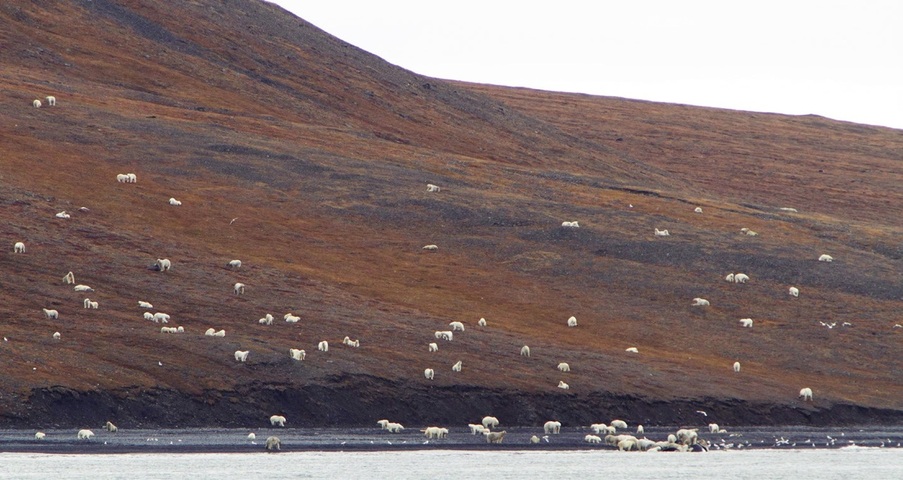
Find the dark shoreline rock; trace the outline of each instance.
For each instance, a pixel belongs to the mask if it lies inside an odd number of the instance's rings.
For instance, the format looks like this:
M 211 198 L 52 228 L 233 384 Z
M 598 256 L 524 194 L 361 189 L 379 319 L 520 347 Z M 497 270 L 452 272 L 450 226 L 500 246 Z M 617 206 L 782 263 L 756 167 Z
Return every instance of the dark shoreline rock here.
M 776 425 L 797 425 L 818 427 L 860 425 L 903 425 L 903 411 L 838 404 L 802 403 L 753 403 L 730 399 L 707 398 L 662 400 L 606 393 L 585 395 L 561 394 L 531 394 L 466 386 L 422 388 L 367 376 L 343 377 L 332 384 L 291 385 L 259 384 L 245 385 L 230 391 L 206 391 L 198 395 L 164 389 L 129 389 L 110 391 L 77 391 L 61 387 L 36 389 L 18 410 L 0 415 L 0 428 L 73 428 L 84 425 L 102 425 L 109 420 L 125 428 L 182 428 L 267 426 L 270 414 L 286 415 L 290 427 L 371 427 L 379 418 L 389 418 L 407 425 L 465 425 L 492 414 L 508 425 L 539 425 L 552 418 L 567 425 L 585 425 L 622 418 L 632 425 L 706 425 L 711 422 L 727 425 L 761 426 Z

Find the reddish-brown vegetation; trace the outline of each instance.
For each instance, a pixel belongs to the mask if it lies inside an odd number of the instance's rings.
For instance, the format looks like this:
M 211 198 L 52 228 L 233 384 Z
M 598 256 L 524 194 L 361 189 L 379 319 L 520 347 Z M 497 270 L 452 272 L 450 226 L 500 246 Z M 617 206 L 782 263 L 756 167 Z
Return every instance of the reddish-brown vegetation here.
M 2 284 L 0 424 L 35 425 L 42 416 L 61 426 L 116 417 L 119 425 L 243 425 L 282 411 L 294 425 L 368 423 L 377 419 L 461 422 L 495 412 L 509 424 L 558 418 L 567 424 L 621 416 L 643 424 L 696 422 L 696 408 L 719 414 L 721 423 L 899 421 L 903 410 L 903 374 L 899 368 L 903 256 L 903 132 L 812 117 L 790 117 L 449 82 L 415 75 L 332 37 L 270 4 L 253 1 L 144 2 L 100 0 L 84 3 L 49 1 L 0 5 L 0 223 Z M 188 333 L 168 336 L 142 317 L 136 301 L 149 300 Z M 82 296 L 60 280 L 71 269 L 79 282 L 94 286 L 100 310 L 81 309 Z M 434 354 L 426 351 L 434 333 L 457 319 L 468 327 Z M 724 274 L 743 271 L 753 277 L 747 285 L 726 284 Z M 150 271 L 146 265 L 163 256 L 174 261 L 168 273 Z M 803 405 L 795 396 L 802 386 L 814 388 L 815 402 Z M 56 95 L 57 107 L 31 108 L 31 99 Z M 116 173 L 137 172 L 138 184 L 117 184 Z M 306 348 L 307 361 L 291 361 L 288 348 Z M 252 351 L 247 364 L 233 361 L 236 349 Z M 208 327 L 227 330 L 226 338 L 203 337 Z M 344 335 L 362 340 L 360 349 L 340 345 Z M 58 308 L 60 320 L 46 320 L 40 308 Z M 270 328 L 256 323 L 268 311 L 278 319 Z M 709 308 L 689 307 L 697 295 L 713 302 Z M 287 311 L 302 317 L 296 325 L 280 321 Z M 580 229 L 560 229 L 562 220 L 579 220 Z M 315 349 L 323 338 L 333 344 L 325 355 Z M 669 228 L 671 237 L 654 238 L 653 228 Z M 244 262 L 237 272 L 224 267 L 234 257 Z M 238 280 L 248 286 L 242 297 L 231 292 Z M 743 316 L 755 319 L 754 329 L 739 328 Z M 437 369 L 434 382 L 422 378 L 425 367 Z M 12 254 L 14 241 L 27 245 L 26 254 Z M 532 359 L 519 357 L 523 344 L 532 346 Z M 815 261 L 822 252 L 835 256 L 832 264 Z M 425 244 L 438 244 L 437 254 L 421 253 Z M 564 326 L 571 314 L 580 320 L 577 329 Z M 802 290 L 799 299 L 786 294 L 792 284 Z M 571 384 L 568 393 L 555 388 L 561 378 Z M 440 193 L 426 193 L 427 182 L 442 186 Z M 557 372 L 559 361 L 570 363 L 571 373 Z M 741 236 L 742 226 L 761 233 L 756 237 Z M 53 218 L 62 209 L 73 214 L 69 220 Z M 450 371 L 462 359 L 463 372 Z

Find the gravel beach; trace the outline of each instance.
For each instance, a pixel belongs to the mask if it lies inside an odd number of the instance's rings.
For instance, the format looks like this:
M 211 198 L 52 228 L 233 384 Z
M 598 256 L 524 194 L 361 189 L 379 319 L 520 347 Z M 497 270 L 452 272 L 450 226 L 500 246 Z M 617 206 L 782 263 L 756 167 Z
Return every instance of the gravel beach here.
M 0 452 L 73 453 L 216 453 L 264 451 L 265 438 L 272 435 L 280 437 L 283 451 L 381 451 L 427 449 L 476 450 L 518 450 L 533 449 L 556 450 L 583 450 L 614 449 L 610 446 L 585 443 L 584 436 L 593 432 L 587 427 L 564 428 L 561 434 L 545 435 L 541 427 L 518 427 L 498 428 L 508 432 L 502 444 L 487 444 L 482 435 L 472 435 L 468 428 L 451 428 L 447 439 L 427 439 L 419 428 L 408 428 L 396 435 L 377 428 L 348 429 L 274 429 L 121 429 L 114 434 L 100 428 L 90 429 L 96 434 L 91 440 L 76 440 L 77 430 L 43 430 L 46 436 L 43 440 L 35 440 L 34 431 L 16 430 L 0 430 Z M 771 428 L 762 427 L 734 428 L 722 433 L 709 433 L 707 429 L 699 428 L 700 438 L 708 442 L 711 450 L 757 448 L 795 449 L 808 448 L 838 448 L 850 446 L 899 448 L 903 442 L 903 427 L 862 427 L 822 428 L 795 427 Z M 647 427 L 643 436 L 655 441 L 663 440 L 678 427 Z M 541 438 L 540 444 L 530 444 L 533 434 Z M 247 437 L 252 431 L 256 437 L 253 441 Z M 633 434 L 633 428 L 623 433 Z

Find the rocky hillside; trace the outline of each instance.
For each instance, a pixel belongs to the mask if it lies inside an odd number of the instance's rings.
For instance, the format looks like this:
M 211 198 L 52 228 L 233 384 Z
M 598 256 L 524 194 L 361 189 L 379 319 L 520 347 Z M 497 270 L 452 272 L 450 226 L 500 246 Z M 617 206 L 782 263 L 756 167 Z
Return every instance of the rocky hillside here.
M 407 424 L 463 424 L 493 413 L 505 423 L 527 425 L 555 418 L 573 426 L 617 417 L 644 424 L 903 423 L 903 371 L 900 367 L 903 295 L 903 132 L 818 118 L 771 115 L 450 82 L 409 73 L 331 36 L 273 5 L 253 0 L 201 0 L 190 2 L 44 0 L 0 5 L 0 226 L 2 279 L 0 425 L 16 427 L 99 425 L 109 419 L 122 426 L 263 426 L 271 414 L 283 413 L 292 425 L 370 425 L 383 416 Z M 168 335 L 144 316 L 138 300 L 150 302 L 186 332 Z M 454 320 L 466 325 L 449 343 L 433 336 Z M 61 280 L 68 271 L 95 291 L 79 293 Z M 158 257 L 173 261 L 168 273 L 148 269 Z M 750 275 L 746 285 L 723 281 L 732 271 Z M 55 95 L 57 106 L 31 107 L 33 99 Z M 801 387 L 812 387 L 814 402 L 796 399 Z M 291 360 L 289 348 L 306 349 L 304 362 Z M 136 173 L 137 183 L 116 182 L 122 173 Z M 208 327 L 227 331 L 224 338 L 204 336 Z M 235 350 L 249 350 L 247 363 L 235 362 Z M 359 349 L 342 345 L 344 336 L 361 340 Z M 711 306 L 691 307 L 693 297 L 707 298 Z M 281 320 L 290 311 L 302 319 L 294 325 Z M 257 323 L 268 312 L 277 318 L 271 326 Z M 45 318 L 42 308 L 59 310 L 59 319 Z M 86 296 L 100 305 L 97 310 L 82 308 Z M 247 285 L 243 296 L 232 293 L 236 281 Z M 753 329 L 741 328 L 739 318 L 753 318 Z M 225 266 L 232 258 L 244 262 L 239 270 Z M 523 344 L 531 346 L 531 358 L 518 355 Z M 424 368 L 435 368 L 435 380 L 424 379 Z M 17 241 L 25 242 L 25 253 L 12 253 Z M 560 227 L 562 221 L 579 221 L 577 229 Z M 321 340 L 330 342 L 329 352 L 316 351 Z

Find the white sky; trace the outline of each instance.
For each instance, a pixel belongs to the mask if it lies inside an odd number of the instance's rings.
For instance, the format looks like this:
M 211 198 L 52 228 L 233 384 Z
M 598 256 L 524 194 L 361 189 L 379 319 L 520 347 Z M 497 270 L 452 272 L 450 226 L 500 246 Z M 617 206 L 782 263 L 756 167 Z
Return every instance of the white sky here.
M 903 129 L 903 0 L 557 0 L 552 2 L 545 0 L 275 0 L 277 4 L 335 36 L 403 68 L 428 76 L 474 82 L 765 112 L 820 115 L 836 119 Z

